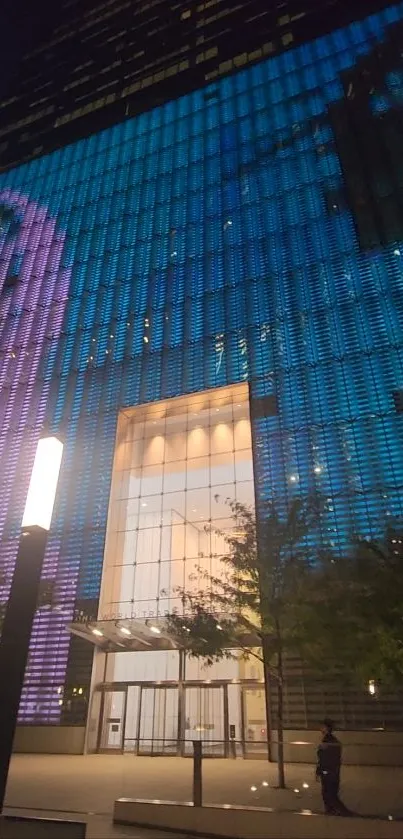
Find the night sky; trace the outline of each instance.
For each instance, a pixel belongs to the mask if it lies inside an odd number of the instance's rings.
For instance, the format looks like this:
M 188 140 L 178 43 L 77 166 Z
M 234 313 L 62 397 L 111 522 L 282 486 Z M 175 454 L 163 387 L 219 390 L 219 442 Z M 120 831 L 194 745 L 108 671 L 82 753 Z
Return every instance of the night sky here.
M 0 96 L 6 94 L 12 79 L 16 72 L 22 55 L 35 43 L 42 31 L 45 35 L 49 29 L 54 13 L 53 9 L 57 6 L 57 0 L 16 0 L 2 0 L 0 15 Z

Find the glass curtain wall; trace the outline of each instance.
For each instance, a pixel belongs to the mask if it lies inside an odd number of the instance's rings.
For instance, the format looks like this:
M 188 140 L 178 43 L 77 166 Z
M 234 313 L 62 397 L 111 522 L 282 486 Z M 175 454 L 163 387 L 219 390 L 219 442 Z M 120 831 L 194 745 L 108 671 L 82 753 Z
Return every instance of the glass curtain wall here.
M 176 587 L 197 588 L 204 586 L 204 572 L 216 574 L 220 572 L 220 559 L 227 549 L 225 539 L 215 531 L 232 532 L 235 525 L 228 506 L 228 499 L 235 499 L 249 505 L 254 505 L 254 491 L 248 392 L 246 384 L 219 389 L 122 412 L 119 419 L 108 524 L 100 613 L 100 618 L 134 617 L 141 619 L 162 615 L 174 607 L 182 609 Z M 132 655 L 133 681 L 141 679 L 138 662 L 144 661 L 144 679 L 176 678 L 171 654 L 144 654 Z M 130 657 L 116 655 L 115 671 L 108 678 L 130 680 Z

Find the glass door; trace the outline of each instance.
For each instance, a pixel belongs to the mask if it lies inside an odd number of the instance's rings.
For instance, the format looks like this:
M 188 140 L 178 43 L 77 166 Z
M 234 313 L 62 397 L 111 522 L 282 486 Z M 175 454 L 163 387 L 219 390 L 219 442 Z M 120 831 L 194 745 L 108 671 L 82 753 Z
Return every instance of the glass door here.
M 138 752 L 143 755 L 156 755 L 177 754 L 178 742 L 178 689 L 174 687 L 142 687 L 140 701 L 140 716 Z
M 109 690 L 104 692 L 103 697 L 102 710 L 101 733 L 99 747 L 99 752 L 123 752 L 123 744 L 126 712 L 127 692 L 126 688 L 121 690 Z
M 258 755 L 267 753 L 267 732 L 264 688 L 254 688 L 244 687 L 242 691 L 243 713 L 243 738 L 245 755 Z
M 211 687 L 206 685 L 192 687 L 188 686 L 185 689 L 185 748 L 184 753 L 188 755 L 193 753 L 193 740 L 201 740 L 203 744 L 203 755 L 213 757 L 224 757 L 227 752 L 228 724 L 225 711 L 225 696 L 226 686 Z

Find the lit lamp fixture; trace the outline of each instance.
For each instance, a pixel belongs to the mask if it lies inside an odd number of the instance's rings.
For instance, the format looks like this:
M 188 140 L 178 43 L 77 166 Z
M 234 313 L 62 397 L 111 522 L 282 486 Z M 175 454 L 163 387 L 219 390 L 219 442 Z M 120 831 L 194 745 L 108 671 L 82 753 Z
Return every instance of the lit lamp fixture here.
M 59 474 L 63 451 L 63 443 L 56 437 L 46 437 L 39 440 L 36 453 L 28 491 L 22 522 L 22 530 L 36 526 L 48 531 L 50 527 Z
M 0 704 L 2 720 L 2 728 L 0 740 L 0 812 L 3 806 L 9 766 L 12 750 L 33 622 L 37 605 L 39 588 L 49 529 L 51 522 L 64 445 L 56 436 L 39 439 L 31 476 L 22 522 L 22 528 L 10 592 L 3 623 L 0 645 Z

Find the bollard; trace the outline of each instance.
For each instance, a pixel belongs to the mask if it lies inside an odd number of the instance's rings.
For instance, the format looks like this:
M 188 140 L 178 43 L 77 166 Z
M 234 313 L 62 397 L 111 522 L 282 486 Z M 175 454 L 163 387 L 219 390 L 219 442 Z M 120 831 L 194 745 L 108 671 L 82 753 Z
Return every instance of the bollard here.
M 196 807 L 202 807 L 202 741 L 193 741 L 193 805 Z

